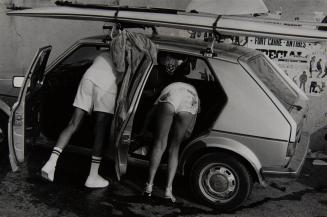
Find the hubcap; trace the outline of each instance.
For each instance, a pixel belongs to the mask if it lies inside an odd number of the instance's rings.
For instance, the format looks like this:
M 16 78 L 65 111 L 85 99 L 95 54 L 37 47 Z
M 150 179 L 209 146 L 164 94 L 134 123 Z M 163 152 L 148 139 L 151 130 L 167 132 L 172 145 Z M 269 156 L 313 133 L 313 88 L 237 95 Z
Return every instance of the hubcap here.
M 210 164 L 205 167 L 201 170 L 199 181 L 201 191 L 202 191 L 207 198 L 214 202 L 220 201 L 221 202 L 226 202 L 232 199 L 237 191 L 238 187 L 238 182 L 234 172 L 231 168 L 226 165 L 215 163 L 214 164 Z

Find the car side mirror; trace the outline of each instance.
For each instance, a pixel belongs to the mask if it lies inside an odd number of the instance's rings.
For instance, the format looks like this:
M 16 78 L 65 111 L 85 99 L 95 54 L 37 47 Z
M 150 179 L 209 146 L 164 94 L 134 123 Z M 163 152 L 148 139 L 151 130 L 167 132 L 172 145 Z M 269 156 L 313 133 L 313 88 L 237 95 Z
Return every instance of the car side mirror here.
M 24 78 L 26 77 L 22 76 L 14 76 L 13 79 L 13 87 L 17 88 L 21 88 L 23 86 Z

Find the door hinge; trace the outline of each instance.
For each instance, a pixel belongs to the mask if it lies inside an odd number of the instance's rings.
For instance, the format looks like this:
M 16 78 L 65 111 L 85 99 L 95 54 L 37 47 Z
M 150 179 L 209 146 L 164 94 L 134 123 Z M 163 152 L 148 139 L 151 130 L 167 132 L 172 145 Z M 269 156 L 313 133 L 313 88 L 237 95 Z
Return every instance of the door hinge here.
M 23 116 L 21 114 L 17 114 L 15 115 L 14 124 L 16 126 L 22 126 L 23 122 Z
M 121 144 L 125 145 L 129 145 L 129 144 L 131 140 L 130 141 L 131 136 L 128 134 L 124 134 L 123 136 L 122 134 L 121 140 Z

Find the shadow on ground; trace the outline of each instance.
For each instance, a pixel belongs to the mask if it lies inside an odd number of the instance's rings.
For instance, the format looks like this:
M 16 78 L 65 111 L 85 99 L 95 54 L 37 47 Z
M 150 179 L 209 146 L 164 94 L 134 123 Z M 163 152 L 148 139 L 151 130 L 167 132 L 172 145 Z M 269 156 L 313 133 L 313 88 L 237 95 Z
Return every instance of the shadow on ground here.
M 147 172 L 147 168 L 129 166 L 126 176 L 119 182 L 117 181 L 113 166 L 113 162 L 104 162 L 101 166 L 100 170 L 103 175 L 110 180 L 110 187 L 106 189 L 90 190 L 84 187 L 84 183 L 88 174 L 90 163 L 87 158 L 70 154 L 63 154 L 58 162 L 54 183 L 44 181 L 40 176 L 40 170 L 50 154 L 48 150 L 39 150 L 33 152 L 28 159 L 26 181 L 30 183 L 32 187 L 28 191 L 35 199 L 33 203 L 41 203 L 45 204 L 49 207 L 74 213 L 78 216 L 94 216 L 94 217 L 107 216 L 178 216 L 182 213 L 195 215 L 200 213 L 213 214 L 218 213 L 207 207 L 195 204 L 191 201 L 182 198 L 190 198 L 186 180 L 181 177 L 177 177 L 175 184 L 175 193 L 180 199 L 177 204 L 171 204 L 162 198 L 163 190 L 165 182 L 165 174 L 163 171 L 159 172 L 155 181 L 154 195 L 151 200 L 144 198 L 141 193 L 144 185 Z
M 40 149 L 32 152 L 26 165 L 22 167 L 18 173 L 10 173 L 8 161 L 0 169 L 0 179 L 6 179 L 7 184 L 3 188 L 9 189 L 7 194 L 16 194 L 17 203 L 27 203 L 17 206 L 15 204 L 15 209 L 19 208 L 26 212 L 33 206 L 44 211 L 37 216 L 90 216 L 94 217 L 111 216 L 124 216 L 135 217 L 144 216 L 148 217 L 155 216 L 168 217 L 184 215 L 192 216 L 217 215 L 218 212 L 210 208 L 194 202 L 188 188 L 188 184 L 186 179 L 178 176 L 174 184 L 174 191 L 178 199 L 178 203 L 173 205 L 166 202 L 162 197 L 165 180 L 165 174 L 163 171 L 159 172 L 155 181 L 154 195 L 152 200 L 145 199 L 141 194 L 147 172 L 147 168 L 141 167 L 137 167 L 129 165 L 127 174 L 119 183 L 116 178 L 112 162 L 104 162 L 100 169 L 102 173 L 105 177 L 110 179 L 110 188 L 95 190 L 90 190 L 84 187 L 84 183 L 88 174 L 91 159 L 67 153 L 62 155 L 58 163 L 54 184 L 40 178 L 40 170 L 42 166 L 48 158 L 50 154 L 49 150 Z M 327 192 L 327 167 L 319 166 L 313 167 L 311 160 L 307 160 L 304 167 L 301 175 L 295 182 L 303 187 L 292 191 L 294 180 L 290 182 L 283 180 L 282 182 L 291 189 L 282 193 L 270 187 L 265 188 L 255 185 L 254 193 L 247 202 L 234 213 L 243 214 L 261 207 L 270 202 L 285 201 L 299 201 L 306 193 Z M 326 207 L 327 201 L 322 200 L 318 202 Z M 25 214 L 25 216 L 34 216 Z

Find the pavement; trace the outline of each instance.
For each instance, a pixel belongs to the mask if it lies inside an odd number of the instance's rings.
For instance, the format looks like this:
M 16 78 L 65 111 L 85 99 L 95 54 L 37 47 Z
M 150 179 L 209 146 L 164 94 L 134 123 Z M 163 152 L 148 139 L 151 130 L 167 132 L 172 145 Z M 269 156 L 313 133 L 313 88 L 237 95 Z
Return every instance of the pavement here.
M 119 183 L 116 179 L 112 163 L 107 161 L 101 166 L 101 171 L 104 176 L 110 179 L 110 187 L 105 189 L 91 190 L 84 187 L 84 183 L 89 169 L 89 160 L 79 156 L 64 154 L 59 162 L 54 182 L 52 183 L 43 180 L 40 176 L 40 169 L 49 155 L 49 151 L 42 150 L 30 154 L 28 162 L 20 167 L 18 172 L 12 172 L 6 158 L 0 158 L 0 217 L 29 217 L 42 216 L 53 217 L 57 216 L 64 217 L 88 216 L 97 217 L 107 216 L 150 217 L 172 217 L 176 216 L 199 217 L 210 217 L 214 216 L 229 217 L 233 216 L 242 217 L 269 216 L 292 217 L 327 217 L 327 166 L 312 165 L 313 159 L 307 159 L 300 177 L 296 180 L 282 178 L 270 180 L 287 188 L 285 192 L 281 191 L 272 187 L 263 187 L 256 184 L 250 197 L 240 208 L 231 213 L 220 213 L 195 201 L 190 194 L 187 187 L 187 180 L 182 177 L 177 177 L 174 183 L 175 187 L 174 191 L 179 203 L 174 205 L 165 203 L 161 196 L 163 193 L 165 174 L 161 171 L 155 180 L 154 199 L 150 201 L 145 199 L 141 195 L 147 170 L 143 167 L 129 166 L 127 174 Z

